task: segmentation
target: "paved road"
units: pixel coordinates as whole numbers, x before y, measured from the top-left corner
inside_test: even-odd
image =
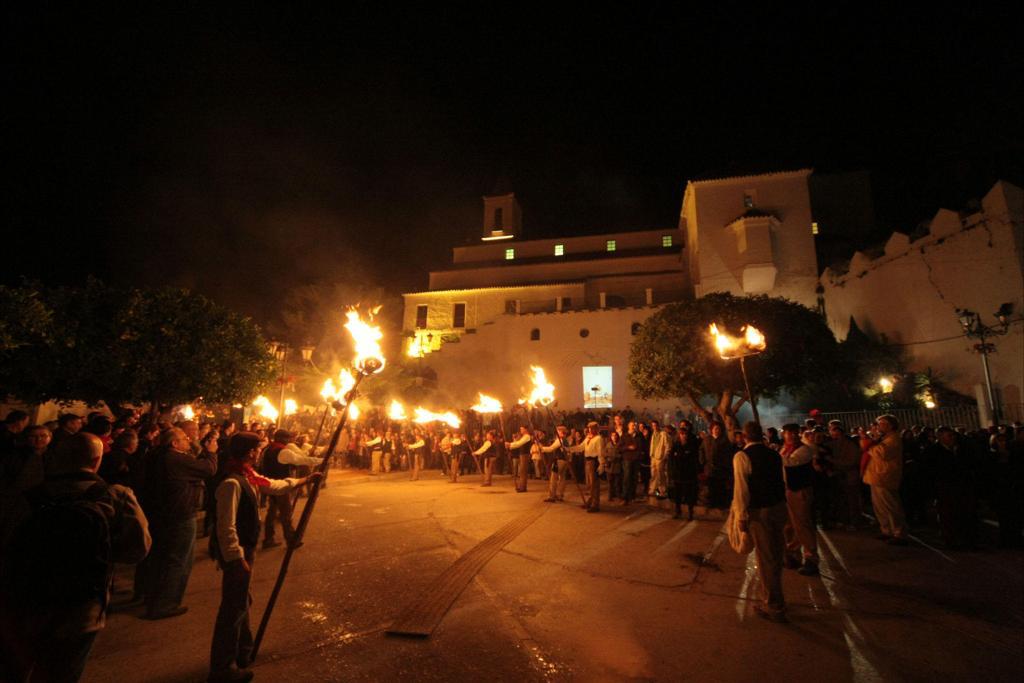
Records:
[[[540,481],[526,494],[515,494],[507,476],[482,489],[476,476],[452,486],[436,475],[415,483],[392,477],[325,488],[302,549],[297,552],[255,671],[263,681],[487,680],[675,681],[692,680],[1020,680],[1024,647],[1024,561],[1019,553],[988,552],[948,555],[919,543],[907,548],[892,548],[863,533],[822,532],[822,577],[809,579],[787,571],[784,584],[792,623],[781,626],[760,620],[750,608],[759,588],[753,558],[736,555],[722,534],[722,518],[674,521],[666,510],[641,505],[586,515],[575,503],[544,504]],[[179,618],[160,622],[142,621],[135,611],[114,614],[98,640],[85,681],[204,681],[211,632],[219,598],[219,576],[210,560],[198,558],[186,599],[191,611]],[[461,594],[429,640],[387,636],[383,630],[455,560],[520,513],[539,505],[545,513],[492,559]],[[276,548],[257,557],[253,617],[258,622],[284,549]]]

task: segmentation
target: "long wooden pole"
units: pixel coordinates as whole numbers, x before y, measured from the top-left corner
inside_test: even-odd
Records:
[[[255,660],[258,651],[287,573],[293,553],[301,543],[312,512],[318,499],[321,488],[320,481],[317,481],[304,507],[292,540],[288,544],[281,566],[266,608],[261,618],[250,659]],[[328,447],[316,471],[322,474],[326,471],[343,429],[347,420],[348,412],[347,408],[355,398],[357,389],[362,380],[366,375],[358,373],[354,385],[346,396],[346,403],[337,425],[334,430]]]

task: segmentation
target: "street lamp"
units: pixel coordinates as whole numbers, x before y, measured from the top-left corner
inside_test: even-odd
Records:
[[[996,345],[986,340],[991,337],[1005,335],[1008,331],[1010,322],[1009,317],[1012,313],[1013,303],[1003,303],[994,315],[999,323],[998,327],[983,324],[979,313],[966,309],[956,309],[959,321],[965,335],[969,338],[980,340],[973,346],[974,351],[981,355],[987,395],[991,412],[992,421],[997,424],[1001,421],[1000,408],[995,398],[988,359],[988,354],[996,352]]]
[[[759,415],[756,404],[753,398],[745,368],[745,358],[762,353],[766,348],[766,341],[764,335],[756,328],[748,323],[743,329],[744,333],[744,338],[735,338],[719,331],[716,325],[712,322],[710,329],[716,349],[723,360],[739,359],[748,401],[750,405],[755,422],[760,425]]]

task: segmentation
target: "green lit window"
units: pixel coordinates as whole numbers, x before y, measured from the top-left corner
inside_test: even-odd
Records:
[[[616,240],[606,240],[606,251],[612,252],[616,251]]]
[[[554,256],[564,256],[564,244],[555,244],[554,247]]]
[[[505,251],[505,260],[513,260],[515,257],[515,252],[514,248],[507,248]]]
[[[662,247],[673,247],[673,240],[672,235],[662,235]]]

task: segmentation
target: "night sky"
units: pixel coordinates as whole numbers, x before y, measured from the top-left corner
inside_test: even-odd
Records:
[[[527,237],[674,226],[688,177],[812,166],[822,171],[871,170],[881,231],[912,228],[942,206],[961,208],[1000,178],[1024,180],[1024,76],[1019,17],[1008,3],[938,14],[937,5],[895,11],[842,3],[784,10],[764,2],[760,11],[727,2],[700,11],[691,3],[579,3],[576,10],[559,10],[555,4],[434,3],[387,11],[368,1],[317,14],[290,2],[271,9],[176,8],[60,9],[22,2],[6,12],[6,164],[4,281],[78,282],[90,273],[117,284],[187,285],[261,320],[272,314],[287,288],[312,281],[367,280],[399,292],[424,287],[428,269],[444,267],[452,245],[479,236],[482,196],[503,183],[519,195]]]

